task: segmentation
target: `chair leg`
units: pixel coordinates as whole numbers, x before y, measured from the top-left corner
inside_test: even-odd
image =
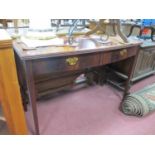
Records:
[[[155,32],[155,30],[152,26],[151,36],[151,40],[154,41],[155,41],[155,36],[154,38]]]
[[[137,25],[135,25],[131,26],[131,28],[129,34],[126,36],[129,37],[132,35],[134,28],[139,28],[140,31],[139,36],[141,33],[141,27]]]

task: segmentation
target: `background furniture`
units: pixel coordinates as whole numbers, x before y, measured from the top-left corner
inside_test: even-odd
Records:
[[[6,19],[0,19],[0,23],[2,24],[3,28],[5,28],[5,30],[8,26],[8,22],[12,22],[12,20]]]
[[[1,28],[0,33],[0,100],[4,114],[5,118],[6,118],[7,124],[11,134],[27,134],[27,129],[24,112],[22,104],[21,96],[19,86],[17,75],[16,66],[14,57],[14,53],[12,47],[12,41],[8,34],[3,30]]]
[[[149,40],[150,41],[144,41],[143,44],[140,45],[140,49],[137,60],[133,75],[131,81],[134,82],[135,82],[155,73],[155,43]],[[110,66],[110,71],[112,71],[111,78],[111,80],[109,80],[110,83],[123,90],[124,88],[124,84],[125,82],[128,77],[127,77],[129,65],[131,63],[130,58],[129,60],[116,63]],[[115,79],[113,78],[114,76],[115,78]],[[116,75],[118,76],[115,76]]]
[[[135,81],[143,78],[155,73],[155,44],[150,45],[144,44],[142,45],[141,46],[137,62],[135,70],[133,76],[132,81]]]
[[[131,82],[135,82],[155,73],[155,42],[154,42],[150,39],[145,38],[140,40],[143,42],[140,46],[140,51],[138,57],[138,58],[134,72]],[[124,62],[120,62],[116,64],[110,66],[110,70],[113,71],[114,74],[111,75],[111,77],[115,75],[117,75],[116,79],[112,78],[111,79],[109,82],[117,87],[117,88],[124,89],[124,83],[127,78],[128,63],[129,65],[130,63],[129,59],[128,61]],[[149,26],[151,24],[152,27],[155,23],[155,20],[153,20],[150,24],[150,20],[144,20],[144,24],[143,22],[144,27],[143,27],[138,24],[135,26],[133,26],[134,28],[133,30],[132,26],[134,24],[128,23],[123,23],[123,32],[127,35],[129,34],[134,36],[130,36],[133,37],[142,35],[142,31],[145,26]],[[154,30],[153,34],[155,32]]]

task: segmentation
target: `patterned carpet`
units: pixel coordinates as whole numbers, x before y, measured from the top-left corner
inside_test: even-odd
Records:
[[[136,92],[129,95],[125,98],[124,103],[122,107],[123,112],[126,114],[136,116],[144,116],[148,114],[153,111],[155,111],[155,84],[153,84],[151,85],[146,87],[141,90]]]

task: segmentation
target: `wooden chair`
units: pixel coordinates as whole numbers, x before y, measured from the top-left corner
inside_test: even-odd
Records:
[[[130,37],[132,34],[134,29],[137,28],[139,29],[139,33],[137,37],[141,38],[142,39],[152,39],[150,40],[155,41],[154,34],[155,36],[155,27],[154,29],[155,24],[155,20],[153,19],[143,19],[141,24],[136,24],[132,25],[129,33],[127,37]],[[148,33],[150,30],[150,34]]]

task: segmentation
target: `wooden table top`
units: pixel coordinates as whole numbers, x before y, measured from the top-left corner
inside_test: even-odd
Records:
[[[96,41],[96,40],[89,37],[80,36],[81,38],[78,45],[76,46],[65,45],[63,46],[53,46],[41,47],[33,48],[33,49],[28,47],[22,42],[19,40],[17,40],[13,41],[13,45],[16,52],[22,60],[27,60],[43,58],[51,57],[64,56],[73,56],[73,55],[89,53],[96,52],[100,52],[121,49],[134,46],[138,46],[142,43],[138,41],[130,41],[129,43],[125,43],[120,40],[120,38],[116,37],[111,37],[108,39],[112,41],[111,42],[107,44],[104,44]]]

